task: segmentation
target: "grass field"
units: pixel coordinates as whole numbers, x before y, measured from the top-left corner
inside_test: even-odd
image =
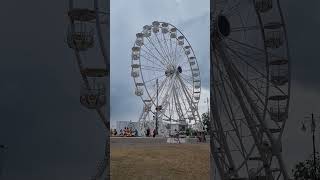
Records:
[[[141,144],[127,145],[111,145],[111,180],[177,180],[209,180],[209,144],[161,144],[145,145]]]

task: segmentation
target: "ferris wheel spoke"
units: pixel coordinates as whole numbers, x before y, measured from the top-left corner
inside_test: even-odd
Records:
[[[172,88],[172,80],[170,81],[166,81],[169,83],[166,87],[168,88],[165,88],[161,91],[159,93],[159,97],[163,97],[159,99],[164,99],[163,102],[160,103],[162,103],[166,101],[168,95]],[[163,94],[164,92],[164,96]]]
[[[260,56],[258,55],[262,56],[262,54],[250,54],[246,53],[242,50],[243,51],[239,50],[238,50],[234,48],[230,48],[232,47],[228,46],[228,49],[232,50],[235,53],[233,54],[237,54],[240,58],[240,56],[247,59],[251,62],[255,63],[259,63],[260,66],[265,66],[266,62],[265,61],[265,57],[257,58]]]
[[[176,60],[176,64],[178,64],[179,66],[179,64],[184,62],[188,62],[188,60],[185,61],[186,58],[184,52],[183,48],[180,46],[179,45],[180,49],[179,47],[179,52],[177,53],[179,53],[177,57],[176,58],[177,62]]]
[[[157,62],[159,62],[163,65],[160,65],[156,63],[154,62],[156,61],[152,61],[150,58],[146,58],[144,55],[140,55],[140,56],[145,58],[147,60],[155,64],[159,65],[159,67],[161,67],[165,68],[166,65],[155,55],[153,54],[151,50],[149,50],[147,46],[145,46],[149,51],[150,52],[148,52],[143,49],[141,49],[141,50],[150,56],[151,56],[157,60],[159,61]]]
[[[190,96],[189,98],[186,92],[185,94],[185,89],[183,87],[181,83],[177,83],[179,84],[177,85],[181,87],[176,89],[179,91],[179,92],[181,100],[185,109],[185,111],[186,113],[191,112],[192,118],[193,116],[193,121],[195,122],[197,121],[196,116],[196,112],[194,112],[198,110],[194,110],[193,107],[192,99]],[[186,100],[189,105],[189,109],[187,106],[185,102]],[[188,117],[186,116],[189,120],[190,122],[189,115]],[[182,97],[185,97],[185,99],[182,99]]]
[[[164,98],[163,97],[163,101],[161,103],[163,107],[161,108],[163,108],[161,112],[162,114],[162,115],[166,116],[166,113],[168,110],[170,115],[170,100],[171,100],[173,95],[172,94],[172,88],[171,88],[169,89],[168,90]],[[166,107],[169,106],[169,108]]]
[[[165,91],[166,90],[169,88],[165,88],[168,86],[164,86],[169,83],[169,79],[165,79],[167,80],[163,83],[163,85],[161,89],[159,89],[158,95],[159,99],[162,99],[164,97],[162,96]],[[157,92],[155,91],[157,91],[155,87],[154,96],[155,99],[157,96]],[[155,105],[157,104],[155,103],[154,103]]]
[[[226,137],[230,137],[229,138],[232,142],[236,148],[239,153],[240,151],[241,156],[242,154],[243,159],[246,159],[247,158],[246,154],[247,154],[246,150],[247,151],[244,147],[244,144],[243,146],[241,138],[237,136],[238,140],[240,140],[240,144],[239,142],[240,145],[238,145],[236,140],[234,139],[232,135],[230,135],[230,131]],[[241,166],[245,165],[243,164],[241,165],[240,165],[236,168],[241,168]],[[231,130],[234,131],[236,131],[236,129]]]
[[[272,57],[277,58],[283,58],[270,52],[267,52],[263,49],[261,49],[257,47],[255,47],[246,43],[235,40],[231,38],[225,38],[225,39],[235,43],[242,46],[252,50],[257,50],[255,51],[260,52],[264,54],[267,54]]]
[[[186,99],[181,98],[184,96],[182,91],[181,87],[176,89],[178,89],[179,96],[181,99],[183,105],[185,109],[185,112],[188,112],[188,110],[187,106],[185,102],[185,100],[188,100]],[[179,87],[179,84],[178,85]]]
[[[193,86],[191,82],[189,82],[187,86],[186,84],[186,87],[188,91],[188,92],[192,94],[193,92]],[[183,78],[187,83],[188,81],[181,76],[179,77]],[[189,86],[188,87],[188,85],[189,85]]]
[[[220,95],[221,101],[224,103],[225,109],[230,109],[230,114],[231,114],[230,116],[228,112],[228,115],[229,119],[233,121],[230,122],[234,122],[230,124],[234,125],[232,124],[235,123],[235,125],[236,125],[234,112],[232,107],[231,104],[229,97],[230,97],[232,96],[228,96],[225,84],[223,75],[221,71],[220,72],[220,81],[222,82],[221,85],[225,93],[225,96],[227,101],[227,105],[225,104],[223,100],[222,93],[218,87],[217,90],[218,88],[218,92]],[[229,108],[227,108],[227,106],[228,105]],[[233,91],[232,88],[231,91]]]
[[[241,60],[244,62],[258,73],[262,76],[260,77],[265,79],[269,78],[264,74],[260,72],[260,71],[256,69],[257,68],[253,66],[245,60],[244,59],[243,57],[239,56],[239,54],[238,54],[232,50],[233,49],[227,47],[228,50],[229,48],[230,52],[231,52],[235,55]],[[286,94],[282,89],[272,83],[271,82],[271,86],[274,87],[281,92],[281,93]]]
[[[185,74],[180,74],[181,77],[186,81],[190,83],[193,83],[193,77],[190,76]]]
[[[169,80],[166,76],[165,80],[162,81],[158,91],[158,95],[159,93],[161,95],[164,90],[165,88],[166,90],[166,86],[165,86],[168,82]],[[153,96],[156,97],[157,93],[156,94],[157,90],[156,87],[152,86],[154,87],[154,92],[153,90],[154,94]]]
[[[191,79],[189,79],[186,77],[182,75],[181,74],[181,78],[184,78],[182,79],[191,84],[192,82],[193,84],[193,79],[189,78]]]
[[[234,115],[234,111],[232,110],[233,108],[231,106],[230,99],[229,101],[229,97],[226,93],[225,96],[227,100],[227,106],[226,103],[222,100],[224,99],[222,95],[222,91],[221,93],[220,88],[216,88],[218,89],[218,92],[220,96],[221,101],[222,101],[224,106],[226,110],[229,109],[230,109],[230,113],[227,112],[229,111],[226,111],[229,119],[230,121],[230,123],[236,133],[237,136],[241,144],[241,148],[244,150],[245,149],[243,145],[243,143],[241,137],[241,133],[239,132],[235,116]],[[227,92],[223,83],[222,86],[224,90],[224,92]],[[220,78],[222,78],[221,75]]]
[[[153,79],[145,81],[145,84],[150,83],[157,80],[158,78],[158,80],[164,77],[167,77],[165,75],[161,75],[161,76],[154,77]]]
[[[163,70],[160,70],[152,68],[148,67],[150,68],[143,66],[145,67],[141,67],[141,69],[148,71],[154,72],[155,71],[159,72],[163,72]]]
[[[154,102],[154,100],[156,97],[156,92],[157,90],[155,86],[151,84],[147,85],[146,84],[146,89],[150,88],[150,89],[152,88],[154,93],[152,94],[149,93],[151,97],[150,97],[153,102]],[[159,89],[158,87],[159,92],[161,92],[165,86],[163,86],[167,83],[168,79],[167,77],[162,81],[160,82]],[[156,104],[155,102],[154,104]]]
[[[165,56],[168,64],[169,66],[170,63],[170,58],[169,58],[167,53],[163,47],[161,42],[157,34],[155,34],[155,36],[157,40],[161,50],[164,55],[164,58]]]
[[[174,105],[173,107],[174,101],[173,103],[173,98],[169,99],[171,100],[171,103],[169,105],[169,111],[170,121],[173,116],[174,119],[174,107],[173,109]],[[170,107],[170,105],[171,105],[171,106]]]
[[[171,63],[171,59],[170,54],[167,47],[166,40],[163,33],[162,34],[162,39],[161,41],[157,34],[155,34],[156,37],[159,43],[160,47],[162,50],[162,51],[166,57],[170,65]]]
[[[189,82],[189,83],[186,81],[187,84],[184,83],[183,85],[185,86],[181,88],[184,89],[182,88],[186,88],[186,90],[190,93],[188,94],[193,94],[193,84]],[[192,100],[191,96],[190,97]]]
[[[163,106],[163,108],[162,112],[165,116],[165,113],[167,110],[168,103],[167,103],[170,99],[172,96],[172,90],[173,88],[172,87],[174,86],[169,86],[171,87],[167,89],[167,92],[166,92],[162,102],[161,103]],[[172,81],[171,84],[172,85]]]
[[[156,69],[160,71],[165,72],[165,69],[163,67],[156,64],[153,64],[153,66],[149,66],[147,67],[152,67],[152,69]],[[148,58],[146,58],[142,56],[140,57],[142,57],[148,61]],[[146,67],[146,65],[144,65],[142,66]]]
[[[186,98],[187,98],[187,102],[188,102],[190,107],[195,107],[193,106],[194,104],[192,98],[192,97],[186,86],[183,81],[182,81],[180,77],[178,77],[178,79],[180,83],[181,86]]]
[[[170,37],[170,55],[172,59],[172,63],[174,64],[174,59],[175,61],[174,56],[172,44],[172,41]]]
[[[240,60],[246,64],[246,65],[254,70],[263,77],[265,77],[267,76],[251,64],[248,62],[241,56],[236,52],[227,46],[227,49]]]
[[[173,88],[173,96],[176,108],[177,111],[179,116],[180,120],[184,120],[184,116],[185,117],[181,107],[181,104],[177,95],[176,88]]]
[[[171,55],[170,49],[168,45],[167,40],[164,35],[163,33],[162,35],[165,43],[166,49],[167,47],[167,52],[169,59],[170,64],[173,64],[173,59]],[[171,42],[171,37],[170,40]]]
[[[169,65],[169,63],[166,59],[158,49],[150,38],[147,38],[147,39],[149,42],[155,49],[162,59],[162,60],[166,62],[167,65]]]
[[[177,64],[177,54],[178,44],[179,43],[175,42],[176,47],[175,45],[174,58],[175,56],[174,60],[174,63]]]

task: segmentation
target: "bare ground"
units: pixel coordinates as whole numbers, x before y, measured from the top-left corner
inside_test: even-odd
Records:
[[[126,144],[111,144],[111,180],[124,180],[128,179],[133,180],[209,180],[209,144]]]

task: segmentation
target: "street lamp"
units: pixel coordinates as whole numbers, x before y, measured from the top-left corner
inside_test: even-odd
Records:
[[[206,98],[205,103],[207,103],[208,113],[208,119],[210,123],[210,108],[209,99],[207,96],[207,100]],[[205,128],[206,128],[207,131],[207,124]]]
[[[315,135],[316,123],[314,118],[314,114],[312,113],[311,112],[311,117],[308,116],[304,118],[306,119],[302,121],[302,125],[301,130],[304,132],[308,131],[307,130],[306,126],[306,122],[311,122],[311,130],[312,134],[313,150],[313,173],[314,179],[317,179],[316,174],[316,156],[315,139]]]

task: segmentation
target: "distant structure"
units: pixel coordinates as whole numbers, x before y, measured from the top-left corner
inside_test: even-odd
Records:
[[[110,81],[109,70],[110,63],[109,54],[109,48],[107,44],[109,41],[109,1],[103,0],[68,0],[69,4],[68,11],[68,18],[70,23],[67,32],[67,44],[73,51],[80,73],[81,80],[80,85],[80,102],[84,107],[97,112],[106,131],[105,139],[105,152],[103,155],[103,160],[97,164],[97,172],[96,172],[92,179],[110,179],[109,156],[109,142],[108,140],[110,135],[109,108],[109,85]]]
[[[135,86],[135,95],[141,98],[143,104],[143,108],[139,118],[139,132],[145,132],[147,128],[156,129],[156,133],[163,136],[169,136],[170,130],[167,125],[170,124],[179,124],[178,131],[185,131],[189,125],[193,128],[202,130],[203,126],[198,110],[198,104],[200,99],[201,89],[201,84],[200,71],[195,54],[189,42],[182,32],[170,23],[154,21],[151,25],[144,25],[142,31],[136,34],[136,38],[132,48],[131,69],[131,73]]]
[[[233,180],[248,179],[257,180],[261,179],[268,180],[288,180],[289,176],[282,155],[282,137],[288,117],[290,94],[290,58],[286,28],[279,0],[257,0],[251,1],[233,0],[211,1],[211,69],[211,100],[211,134],[211,155],[214,159],[214,165],[217,169],[219,179]]]

